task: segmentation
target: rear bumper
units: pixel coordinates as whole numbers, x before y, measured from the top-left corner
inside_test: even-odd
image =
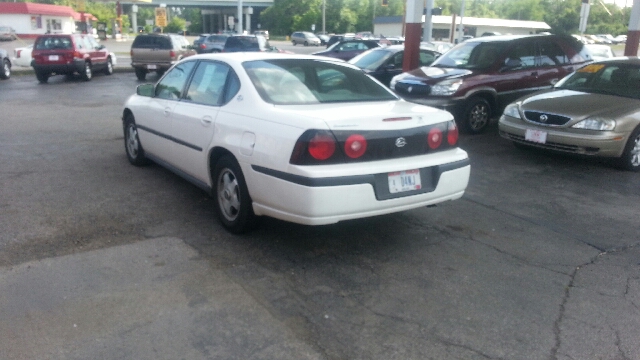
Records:
[[[265,215],[284,220],[307,225],[319,225],[336,223],[341,221],[393,213],[426,206],[460,198],[464,193],[468,183],[470,172],[469,160],[462,150],[452,150],[449,154],[454,155],[435,159],[425,156],[424,161],[406,160],[406,165],[400,165],[397,169],[419,168],[423,189],[393,194],[389,192],[389,174],[384,166],[375,172],[365,174],[324,178],[302,176],[273,172],[254,166],[246,168],[247,180],[252,182],[249,187],[252,191],[253,209],[257,215]]]
[[[85,61],[81,59],[78,59],[66,64],[38,64],[32,61],[32,66],[36,72],[46,73],[53,74],[67,74],[80,73],[84,72]]]

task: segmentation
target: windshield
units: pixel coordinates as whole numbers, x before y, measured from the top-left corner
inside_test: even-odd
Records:
[[[492,66],[505,49],[508,43],[504,42],[464,42],[450,50],[435,61],[431,66],[467,69],[484,69]]]
[[[358,55],[348,62],[362,69],[367,70],[374,71],[380,67],[383,63],[393,55],[393,52],[385,50],[380,50],[374,49],[363,53]]]
[[[323,103],[377,101],[398,100],[396,96],[383,86],[377,83],[358,69],[328,61],[307,59],[275,59],[268,60],[253,61],[242,63],[253,84],[263,100],[269,103],[281,105],[305,105]]]
[[[566,77],[556,84],[555,89],[566,89],[579,91],[583,92],[607,94],[640,99],[640,69],[640,65],[620,64],[600,64],[596,63],[585,66],[574,73]]]

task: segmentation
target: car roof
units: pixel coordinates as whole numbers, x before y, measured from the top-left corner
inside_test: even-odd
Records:
[[[239,66],[244,62],[248,61],[263,60],[288,59],[311,60],[336,63],[353,67],[342,60],[326,57],[322,57],[313,55],[291,54],[268,52],[234,52],[232,53],[200,54],[187,57],[183,61],[198,59],[221,60],[233,65]]]
[[[555,36],[553,35],[543,35],[537,34],[535,35],[499,35],[479,37],[473,38],[466,41],[466,43],[481,42],[497,42],[499,41],[504,42],[517,40],[521,39],[532,38],[537,38]]]
[[[636,57],[615,57],[613,58],[597,61],[598,63],[602,63],[618,65],[631,65],[640,66],[640,58]]]

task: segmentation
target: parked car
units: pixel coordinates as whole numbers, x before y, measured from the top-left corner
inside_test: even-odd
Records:
[[[429,49],[434,50],[442,54],[448,51],[454,47],[455,45],[449,42],[441,41],[432,41],[430,42],[421,42],[420,45],[421,48],[425,48]]]
[[[590,156],[614,157],[621,168],[640,172],[640,59],[628,57],[602,61],[589,64],[557,83],[552,89],[531,95],[507,106],[499,122],[500,135],[512,141],[516,144]]]
[[[12,41],[16,39],[17,39],[17,37],[14,29],[8,26],[0,26],[0,40],[5,41]]]
[[[14,53],[13,64],[17,66],[27,67],[31,67],[32,55],[31,55],[33,48],[33,44],[32,44],[25,47],[15,48]]]
[[[298,44],[302,44],[305,46],[311,45],[318,46],[321,44],[321,40],[314,34],[310,32],[294,32],[291,36],[291,41],[294,46]]]
[[[0,57],[1,67],[2,65],[0,72],[0,79],[5,80],[10,78],[11,74],[11,69],[12,65],[8,55],[7,51],[3,49],[0,49]]]
[[[200,44],[208,37],[212,35],[213,34],[199,34],[198,38],[195,39],[192,44],[194,49],[199,53],[198,50]]]
[[[199,42],[195,48],[196,52],[200,54],[205,53],[213,53],[222,52],[223,49],[227,40],[231,35],[225,34],[214,34],[208,36],[203,40]]]
[[[263,36],[255,35],[235,35],[227,38],[222,51],[225,52],[262,52],[275,51],[275,48],[271,47],[268,41]]]
[[[614,57],[611,47],[609,45],[599,44],[586,44],[585,47],[593,60],[596,61],[603,60]]]
[[[402,72],[403,61],[404,57],[404,45],[392,45],[390,46],[373,48],[362,53],[349,60],[348,62],[364,70],[369,75],[375,78],[388,87],[392,78]],[[425,48],[421,47],[419,55],[420,66],[429,66],[441,53]]]
[[[34,46],[31,54],[33,59],[31,63],[39,83],[46,83],[51,75],[70,75],[78,74],[86,81],[91,80],[95,72],[101,71],[108,75],[113,74],[113,60],[109,51],[104,45],[98,44],[92,35],[80,34],[48,34],[38,36],[34,42]]]
[[[461,198],[468,183],[470,168],[467,153],[457,147],[458,132],[451,115],[445,111],[406,102],[350,64],[331,59],[321,60],[313,56],[260,53],[199,55],[185,59],[172,68],[158,83],[141,85],[125,104],[122,115],[126,156],[133,165],[140,166],[151,160],[172,170],[211,194],[219,221],[231,232],[242,232],[253,228],[257,216],[268,216],[301,224],[318,225],[396,212]]]
[[[326,45],[328,41],[329,41],[331,37],[328,35],[324,34],[320,34],[316,36],[321,40],[321,45]]]
[[[457,45],[439,58],[429,67],[422,67],[397,76],[392,79],[390,87],[407,100],[448,110],[454,115],[460,127],[470,133],[478,133],[484,131],[492,118],[499,116],[505,106],[519,97],[541,89],[550,88],[554,83],[591,60],[584,46],[570,36],[544,35],[507,35],[482,37],[469,40]]]
[[[161,75],[172,66],[183,58],[196,54],[192,47],[184,36],[172,34],[141,34],[136,37],[131,46],[131,64],[135,71],[136,76],[140,80],[144,80],[147,73],[154,71],[159,75]]]
[[[327,48],[336,43],[345,40],[353,39],[355,38],[355,34],[335,34],[337,35],[332,35],[327,42],[326,45]]]
[[[325,50],[313,53],[313,55],[331,57],[347,61],[369,49],[380,47],[380,44],[374,40],[365,40],[352,39],[340,41]]]
[[[267,30],[256,30],[255,32],[254,30],[254,35],[258,35],[262,36],[266,39],[269,40],[269,31]]]
[[[614,38],[614,40],[618,43],[626,43],[627,37],[627,35],[619,35]]]

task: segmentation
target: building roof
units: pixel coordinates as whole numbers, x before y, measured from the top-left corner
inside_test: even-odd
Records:
[[[70,17],[77,21],[81,21],[81,14],[68,6],[33,3],[28,3],[0,2],[0,14],[16,14],[39,15]],[[85,13],[85,18],[88,20],[97,21],[98,19],[91,14]]]
[[[546,30],[550,29],[550,26],[544,22],[532,21],[513,20],[490,18],[486,18],[464,17],[462,21],[467,26],[484,26],[508,28],[520,28]],[[381,16],[374,19],[374,24],[385,24],[402,23],[402,16]],[[432,18],[432,24],[443,24],[450,25],[452,22],[452,16],[446,15],[434,15]],[[459,15],[456,19],[456,23],[460,25],[460,18]]]
[[[461,22],[468,26],[489,26],[493,27],[516,28],[539,29],[550,29],[550,26],[544,22],[500,19],[494,18],[486,18],[464,17]],[[452,16],[442,15],[438,15],[436,16],[432,16],[432,24],[452,24]],[[460,18],[459,15],[456,19],[456,23],[460,24]]]

